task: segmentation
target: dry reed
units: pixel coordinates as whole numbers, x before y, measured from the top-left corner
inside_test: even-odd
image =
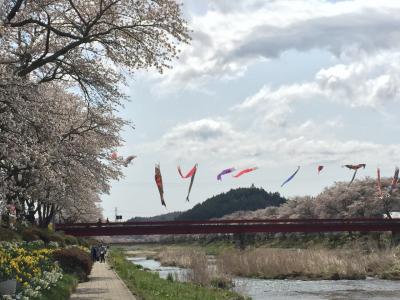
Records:
[[[269,278],[294,278],[313,279],[317,278],[326,279],[355,279],[364,278],[367,276],[379,275],[396,263],[396,258],[394,250],[387,250],[369,253],[365,253],[355,250],[332,250],[292,249],[281,249],[259,248],[245,251],[233,250],[226,251],[217,258],[217,265],[220,272],[227,273],[238,276]]]
[[[232,285],[232,279],[230,275],[225,273],[222,273],[215,265],[211,264],[204,250],[196,248],[167,248],[158,254],[157,258],[161,263],[163,265],[176,266],[183,267],[188,269],[187,276],[187,280],[203,286],[208,286],[212,285],[220,287],[226,287]]]

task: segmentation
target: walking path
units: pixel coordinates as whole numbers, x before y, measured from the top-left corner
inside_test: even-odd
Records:
[[[107,263],[100,263],[96,262],[93,266],[93,268],[88,282],[79,283],[76,290],[73,294],[70,299],[73,300],[93,300],[97,299],[106,300],[134,300],[136,299],[129,290],[123,282],[110,268]]]

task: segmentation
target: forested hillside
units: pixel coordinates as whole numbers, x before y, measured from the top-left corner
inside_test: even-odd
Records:
[[[219,218],[227,214],[230,214],[237,211],[252,211],[269,207],[275,207],[283,204],[286,200],[285,198],[281,197],[279,193],[270,193],[260,188],[250,187],[252,188],[243,188],[233,189],[228,192],[214,196],[201,203],[196,205],[191,209],[179,215],[175,220],[203,220],[215,218]]]

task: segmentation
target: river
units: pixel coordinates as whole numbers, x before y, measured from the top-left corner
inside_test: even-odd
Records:
[[[321,300],[362,300],[366,299],[381,300],[396,300],[400,299],[400,281],[382,280],[373,278],[369,278],[365,280],[339,280],[335,281],[329,280],[315,280],[311,281],[295,280],[268,280],[236,277],[234,280],[235,285],[234,290],[255,300]],[[141,257],[127,257],[131,262],[155,272],[158,272],[161,278],[166,278],[170,272],[177,279],[181,281],[185,281],[187,269],[175,267],[162,266],[158,261]]]

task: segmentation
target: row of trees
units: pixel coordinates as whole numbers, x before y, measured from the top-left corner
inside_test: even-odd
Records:
[[[116,115],[125,97],[117,87],[125,82],[123,74],[132,73],[138,69],[155,68],[160,72],[169,67],[169,62],[177,56],[179,43],[189,42],[187,26],[181,15],[181,7],[173,0],[98,0],[88,1],[66,0],[0,0],[0,212],[4,214],[14,209],[18,218],[33,222],[37,219],[41,226],[47,226],[56,215],[61,221],[88,221],[98,218],[101,214],[99,194],[109,192],[109,180],[121,178],[122,161],[110,159],[110,155],[123,141],[120,134],[122,128],[130,124]]]
[[[270,207],[252,212],[238,212],[225,217],[228,218],[241,218],[245,219],[274,218],[339,218],[362,217],[383,217],[392,218],[391,212],[400,211],[400,190],[394,189],[392,193],[388,193],[392,180],[389,178],[382,179],[382,184],[383,198],[378,191],[376,179],[366,178],[366,179],[354,181],[350,186],[347,182],[336,182],[318,195],[314,197],[309,196],[295,197],[287,201],[279,207]]]

